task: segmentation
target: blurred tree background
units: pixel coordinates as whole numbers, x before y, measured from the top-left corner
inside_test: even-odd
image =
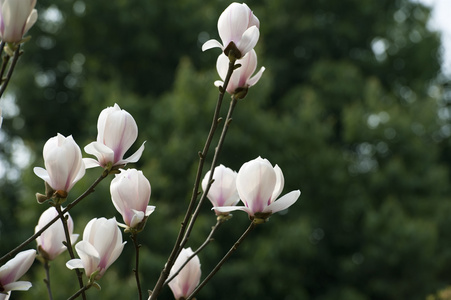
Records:
[[[197,299],[376,300],[422,299],[451,284],[451,191],[449,187],[451,116],[449,106],[451,95],[444,76],[440,72],[440,35],[427,28],[430,9],[410,0],[278,0],[246,1],[261,22],[261,35],[257,50],[259,65],[267,68],[262,79],[238,106],[219,162],[236,170],[246,161],[261,156],[282,167],[286,181],[284,193],[298,188],[303,192],[298,202],[287,211],[274,215],[269,222],[257,228],[222,269],[200,293]],[[217,38],[217,18],[231,2],[190,0],[166,1],[126,1],[38,0],[39,21],[29,32],[33,39],[27,43],[6,95],[0,102],[5,118],[0,136],[1,168],[0,252],[4,254],[32,233],[40,214],[47,206],[37,204],[33,194],[44,191],[44,183],[32,173],[32,166],[43,166],[42,148],[46,140],[58,133],[72,136],[82,148],[96,138],[96,121],[101,110],[116,103],[133,115],[139,126],[139,137],[131,152],[147,141],[143,156],[137,164],[127,166],[141,168],[152,184],[151,205],[158,206],[141,235],[141,279],[144,289],[152,288],[171,250],[191,192],[198,157],[208,130],[217,95],[215,62],[220,50],[200,51],[201,44],[211,38]],[[124,233],[127,244],[123,254],[100,281],[102,291],[88,290],[90,299],[134,299],[136,291],[132,268],[134,253],[130,238]],[[215,240],[200,256],[204,278],[246,228],[249,222],[245,213],[235,212],[232,220],[222,226]],[[111,203],[108,177],[87,200],[71,211],[78,234],[92,217],[119,217]],[[74,274],[63,265],[69,258],[66,252],[50,265],[55,299],[63,299],[78,289]],[[37,261],[27,276],[34,283],[30,291],[13,293],[12,299],[45,299],[44,270]],[[207,202],[189,243],[192,248],[199,246],[216,220]],[[101,174],[101,169],[91,169],[69,194],[70,202]],[[160,298],[172,299],[171,293],[167,287]]]

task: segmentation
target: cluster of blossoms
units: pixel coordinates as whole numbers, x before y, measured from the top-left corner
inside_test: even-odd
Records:
[[[215,85],[219,87],[223,85],[229,69],[229,62],[233,62],[241,66],[232,73],[232,74],[226,90],[229,94],[234,95],[238,100],[246,96],[248,88],[256,84],[259,80],[264,72],[265,68],[263,67],[252,77],[257,67],[257,56],[254,48],[259,40],[259,31],[260,23],[258,19],[246,4],[231,3],[224,11],[219,18],[218,23],[218,31],[222,41],[222,45],[218,40],[209,40],[203,44],[202,49],[204,51],[213,48],[218,47],[222,49],[223,53],[218,57],[216,67],[219,75],[223,81],[216,81]]]
[[[132,235],[132,239],[144,229],[147,219],[155,211],[155,206],[148,205],[151,194],[151,184],[141,170],[125,169],[126,164],[137,162],[143,153],[144,142],[132,156],[124,158],[125,154],[136,141],[138,134],[137,124],[130,114],[116,104],[100,112],[97,124],[97,139],[86,146],[83,150],[96,158],[83,158],[81,150],[72,136],[55,135],[46,142],[43,149],[44,168],[34,167],[34,173],[45,182],[45,194],[36,194],[39,203],[48,202],[52,206],[42,213],[35,228],[37,249],[22,251],[0,268],[0,300],[8,298],[12,290],[28,290],[31,286],[30,282],[17,281],[31,266],[37,254],[47,264],[76,242],[80,235],[74,233],[74,221],[61,205],[65,201],[74,185],[85,175],[87,168],[100,167],[104,169],[103,175],[116,174],[109,187],[113,205],[122,217],[124,223],[118,223],[115,218],[92,218],[84,228],[82,239],[74,246],[79,258],[75,258],[71,250],[71,258],[65,265],[70,269],[83,269],[88,279],[88,287],[95,284],[121,254],[125,246],[119,226]],[[244,210],[255,225],[266,222],[272,214],[288,208],[297,201],[301,191],[295,190],[279,198],[284,186],[284,176],[278,165],[273,166],[268,160],[259,157],[243,164],[238,173],[221,165],[206,173],[201,185],[207,198],[212,202],[213,209],[219,220],[228,220],[231,211]],[[245,98],[249,87],[258,82],[264,71],[264,66],[254,75],[257,65],[257,56],[254,48],[258,42],[260,22],[246,4],[232,3],[221,15],[218,21],[218,28],[222,43],[211,39],[203,45],[202,51],[219,46],[223,52],[218,56],[216,68],[222,81],[216,81],[215,85],[228,92],[235,99]],[[20,43],[23,35],[36,22],[37,14],[34,8],[36,0],[0,0],[0,32],[2,40],[7,43]],[[169,273],[170,278],[167,283],[176,299],[189,298],[200,282],[201,268],[199,257],[192,250],[181,245]],[[245,206],[238,206],[240,200]],[[2,118],[0,109],[0,127]]]

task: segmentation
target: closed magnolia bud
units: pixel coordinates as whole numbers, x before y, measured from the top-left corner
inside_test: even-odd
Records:
[[[201,268],[200,261],[197,255],[192,258],[168,284],[174,295],[175,299],[183,299],[188,297],[194,290],[200,282],[201,272]],[[182,249],[173,266],[170,271],[169,277],[172,277],[180,268],[190,256],[194,253],[190,248],[185,248],[187,249]]]
[[[21,41],[24,34],[33,26],[37,19],[37,12],[34,8],[37,0],[2,0],[0,3],[0,32],[2,41],[9,43],[16,43]]]
[[[67,240],[66,238],[63,225],[61,220],[59,220],[46,229],[36,240],[38,247],[38,252],[47,260],[53,260],[60,254],[68,248],[62,242]],[[42,213],[40,217],[37,225],[35,228],[35,232],[40,230],[58,215],[58,212],[55,207],[50,207]],[[74,224],[72,219],[68,212],[66,213],[68,230],[70,235],[72,245],[78,238],[78,234],[73,234]]]
[[[94,280],[100,279],[108,268],[120,255],[126,242],[122,242],[122,235],[120,230],[117,225],[115,218],[108,219],[104,218],[93,218],[86,226],[83,233],[83,240],[76,244],[75,248],[80,259],[73,259],[68,261],[66,265],[69,269],[82,268],[85,270],[86,275]]]
[[[210,40],[204,43],[202,47],[202,51],[217,47],[221,48],[226,56],[232,55],[234,57],[238,59],[243,57],[247,53],[254,48],[259,38],[259,28],[260,24],[258,19],[246,4],[232,3],[224,10],[218,20],[218,30],[222,43],[222,44],[215,40]]]
[[[98,166],[105,167],[109,164],[112,166],[123,165],[130,163],[137,162],[141,156],[144,149],[144,144],[132,155],[125,159],[123,157],[126,152],[133,144],[136,141],[138,133],[138,128],[136,123],[132,116],[127,111],[120,109],[119,105],[115,104],[114,107],[109,107],[103,110],[99,115],[97,127],[98,131],[97,140],[87,145],[84,149],[86,153],[96,156],[97,160],[89,158],[84,159],[87,168],[90,168]]]
[[[81,151],[79,147],[71,136],[65,137],[58,133],[58,135],[48,140],[44,146],[43,152],[44,162],[46,169],[36,167],[33,169],[35,174],[46,182],[53,190],[58,192],[60,197],[64,198],[74,185],[77,182],[85,175],[85,167],[82,158]]]
[[[208,192],[207,197],[210,201],[214,207],[228,206],[232,206],[236,204],[239,200],[239,198],[236,187],[236,179],[237,173],[229,168],[222,165],[215,168],[213,176],[213,182]],[[210,176],[210,171],[208,171],[204,177],[202,181],[202,187],[204,191],[206,190]],[[215,211],[218,216],[221,212]]]
[[[118,212],[122,215],[125,224],[130,228],[135,228],[142,229],[143,225],[142,222],[146,220],[149,215],[155,210],[155,206],[148,206],[149,200],[151,193],[151,186],[149,182],[142,172],[135,169],[129,169],[125,170],[121,169],[119,174],[116,174],[110,185],[110,190],[113,203]]]
[[[242,65],[233,72],[229,82],[226,90],[229,94],[234,95],[239,99],[241,99],[245,97],[248,88],[256,84],[260,79],[265,69],[263,66],[254,76],[252,76],[256,69],[257,65],[257,56],[254,50],[249,51],[243,58],[236,61],[236,63]],[[229,61],[227,57],[222,53],[217,60],[217,65],[216,65],[218,73],[222,80],[225,80],[228,71],[229,65]],[[216,81],[215,84],[217,86],[221,86],[225,83],[222,81]]]
[[[1,292],[8,292],[14,290],[27,290],[33,285],[29,282],[23,281],[16,281],[26,273],[33,263],[35,259],[36,255],[36,250],[27,250],[18,253],[14,258],[10,260],[4,265],[0,267],[0,284]]]

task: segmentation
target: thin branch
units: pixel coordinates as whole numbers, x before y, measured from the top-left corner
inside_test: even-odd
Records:
[[[6,261],[10,259],[19,252],[26,246],[33,241],[38,237],[54,223],[61,217],[56,216],[38,231],[37,232],[14,249],[10,251],[2,257],[0,259],[0,266],[7,262]],[[105,178],[106,178],[109,172],[103,172],[101,176],[81,195],[75,200],[68,205],[62,212],[63,214],[67,212],[94,191],[95,187]]]
[[[1,75],[0,80],[1,78],[2,84],[0,90],[0,97],[3,95],[4,91],[5,91],[10,79],[11,79],[14,69],[19,58],[22,53],[20,49],[20,43],[17,47],[17,48],[14,53],[13,59],[10,65],[6,76],[5,81],[3,81],[3,74],[4,70],[3,69],[3,65],[2,68]],[[9,57],[9,56],[10,55],[6,56]]]
[[[224,224],[225,219],[218,218],[216,224],[212,227],[211,231],[204,242],[203,243],[197,250],[193,252],[194,253],[187,258],[187,259],[175,273],[164,282],[164,285],[166,285],[175,278],[189,261],[199,253],[212,241],[213,241],[213,236],[215,232],[219,227],[223,222]]]
[[[49,299],[49,300],[53,300],[53,298],[50,283],[50,275],[49,268],[50,270],[49,261],[50,260],[44,259],[44,267],[46,275],[46,279],[44,279],[44,281],[46,285],[48,293]]]
[[[187,229],[184,237],[181,243],[181,248],[183,248],[189,238],[191,232],[193,228],[195,222],[200,211],[200,207],[201,207],[208,193],[210,188],[213,181],[213,177],[215,168],[217,164],[217,161],[225,139],[229,126],[232,120],[232,115],[237,103],[238,99],[233,96],[232,97],[226,119],[224,123],[222,132],[216,148],[215,149],[215,153],[211,165],[207,188],[203,193],[198,203],[195,211],[191,219]]]
[[[248,228],[246,230],[242,235],[227,253],[210,273],[197,287],[192,293],[192,294],[187,297],[186,300],[191,300],[208,282],[220,269],[222,266],[228,259],[237,249],[238,247],[241,243],[257,225],[258,224],[252,221]]]
[[[74,294],[70,297],[69,296],[68,300],[73,300],[77,298],[78,298],[79,295],[83,293],[91,287],[93,285],[89,285],[89,284],[85,286],[84,286]]]
[[[213,137],[218,125],[220,109],[222,105],[222,101],[228,84],[235,67],[235,59],[232,59],[229,64],[228,72],[224,81],[224,85],[218,90],[220,90],[210,130],[205,143],[203,150],[199,155],[199,161],[192,194],[189,205],[182,223],[176,240],[173,248],[164,268],[161,272],[157,282],[152,291],[149,300],[155,300],[162,288],[178,255],[182,249],[181,242],[185,236],[186,226],[194,209],[195,202],[199,194],[199,187],[201,180],[204,163]]]
[[[138,242],[137,239],[137,235],[135,234],[131,234],[131,238],[135,247],[135,267],[133,270],[135,277],[138,290],[138,299],[141,300],[142,300],[142,293],[139,276],[139,250],[141,246]]]
[[[68,251],[71,258],[72,259],[76,258],[75,257],[73,250],[73,248],[71,242],[71,238],[67,223],[67,219],[64,215],[61,209],[61,204],[56,204],[55,207],[58,213],[64,229],[66,241],[64,243]],[[80,270],[76,268],[75,270],[79,284],[80,289],[82,289],[84,285],[82,277],[82,274]],[[86,300],[86,296],[83,290],[81,293],[83,299]]]

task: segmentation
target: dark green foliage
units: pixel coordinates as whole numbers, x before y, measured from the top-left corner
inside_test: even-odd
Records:
[[[261,156],[280,166],[285,174],[285,192],[300,188],[302,194],[298,202],[287,211],[272,216],[269,222],[258,227],[199,295],[197,299],[252,299],[377,300],[422,299],[451,284],[451,204],[449,184],[450,148],[449,100],[439,75],[439,35],[426,27],[430,11],[412,0],[345,0],[339,1],[269,0],[247,2],[261,21],[261,37],[257,49],[259,65],[267,68],[261,80],[238,105],[219,162],[236,170],[246,161]],[[140,162],[129,167],[141,168],[152,184],[151,205],[158,206],[138,238],[141,243],[141,281],[145,290],[152,288],[170,252],[191,193],[198,157],[208,131],[218,91],[212,83],[218,79],[214,66],[219,49],[202,53],[200,47],[208,38],[218,38],[216,21],[229,2],[209,2],[193,0],[169,1],[61,1],[57,3],[41,0],[37,3],[40,14],[8,90],[14,93],[20,114],[4,118],[1,160],[10,160],[15,151],[12,141],[20,137],[33,154],[30,166],[24,169],[19,181],[13,176],[19,167],[10,162],[1,181],[0,248],[2,254],[31,234],[40,214],[47,206],[37,204],[33,194],[43,191],[44,185],[32,172],[32,166],[43,166],[41,151],[46,140],[57,133],[72,134],[81,148],[96,138],[96,120],[101,110],[116,103],[131,113],[138,123],[139,137],[130,154],[146,140],[146,148]],[[134,256],[131,239],[124,233],[124,240],[128,240],[124,253],[100,281],[103,291],[89,290],[88,297],[94,299],[134,298],[136,293],[132,267]],[[235,211],[233,218],[221,227],[214,241],[200,256],[204,278],[248,226],[247,214]],[[108,177],[86,201],[72,211],[77,232],[81,233],[86,223],[93,217],[120,217],[111,204]],[[75,274],[66,270],[64,263],[69,258],[67,252],[51,265],[56,300],[76,291]],[[195,248],[201,244],[216,220],[207,202],[187,246]],[[44,299],[46,294],[41,266],[37,262],[28,275],[34,286],[29,292],[13,293],[22,299]],[[94,168],[69,194],[70,201],[83,192],[102,171]],[[159,298],[172,299],[167,287]],[[222,113],[224,118],[230,99],[226,96]]]

